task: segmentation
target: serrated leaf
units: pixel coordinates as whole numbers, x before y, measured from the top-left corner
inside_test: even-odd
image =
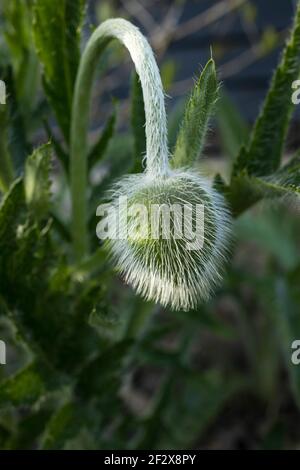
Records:
[[[101,180],[92,190],[91,201],[91,207],[92,213],[94,216],[97,207],[92,203],[94,202],[98,205],[105,192],[116,178],[131,171],[134,164],[132,146],[132,141],[127,134],[122,134],[119,136],[115,136],[110,145],[101,163],[102,164],[103,176]]]
[[[107,121],[98,141],[96,143],[92,148],[89,154],[88,159],[89,169],[92,169],[94,165],[100,161],[103,157],[108,148],[109,145],[114,134],[116,122],[116,112],[114,111]]]
[[[51,148],[49,144],[43,146],[36,149],[31,156],[27,159],[25,167],[24,181],[25,195],[27,204],[30,209],[36,218],[40,219],[46,215],[49,209],[50,195],[50,181],[49,177],[51,154]]]
[[[294,27],[290,38],[285,49],[280,63],[272,79],[271,86],[266,98],[261,112],[257,120],[247,147],[241,151],[234,166],[233,176],[244,170],[250,175],[261,176],[265,176],[276,171],[279,166],[290,119],[294,106],[292,102],[292,83],[299,77],[300,71],[300,4],[298,4]]]
[[[221,134],[222,142],[227,155],[232,159],[236,158],[241,147],[247,140],[248,136],[248,129],[243,117],[239,112],[228,95],[223,92],[217,106],[217,117]]]
[[[214,178],[213,185],[214,188],[218,191],[222,193],[224,193],[226,187],[225,182],[222,176],[218,173],[217,173]]]
[[[179,131],[173,157],[172,164],[175,168],[192,164],[201,153],[203,149],[209,122],[212,112],[218,96],[218,85],[214,60],[210,58],[196,83],[186,107],[184,118]]]
[[[14,184],[2,202],[0,209],[0,291],[7,304],[9,316],[22,340],[28,344],[30,349],[36,349],[40,354],[40,349],[36,344],[45,342],[55,316],[52,311],[47,325],[40,321],[36,313],[39,303],[35,299],[35,295],[40,289],[39,300],[45,292],[45,288],[48,271],[49,261],[54,251],[50,249],[49,232],[50,225],[42,226],[33,223],[32,218],[28,218],[28,212],[25,201],[23,180],[19,179]],[[41,333],[46,326],[45,334]],[[44,306],[43,311],[44,315],[46,310]]]
[[[134,172],[140,172],[144,169],[142,164],[146,151],[145,116],[144,104],[142,88],[139,77],[136,72],[132,78],[131,95],[131,124],[134,140],[134,155],[135,159]]]
[[[69,138],[70,120],[74,85],[80,56],[80,32],[82,20],[84,4],[84,0],[35,0],[34,5],[34,15],[33,30],[35,43],[38,55],[44,68],[44,87],[50,103],[54,110],[63,134],[68,143]]]
[[[33,443],[35,443],[43,431],[51,415],[50,407],[45,406],[41,406],[36,410],[33,408],[30,413],[23,418],[19,421],[17,429],[12,438],[7,441],[7,448],[10,450],[31,450],[33,446]]]

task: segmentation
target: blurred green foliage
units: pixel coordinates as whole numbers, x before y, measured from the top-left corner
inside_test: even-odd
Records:
[[[220,95],[217,119],[232,176],[227,184],[221,175],[216,175],[215,184],[226,196],[234,214],[240,216],[235,223],[236,241],[225,282],[210,303],[190,312],[169,312],[139,299],[115,277],[95,236],[95,209],[112,180],[126,172],[139,171],[141,154],[145,147],[142,98],[138,80],[134,76],[131,94],[131,133],[115,134],[118,108],[113,111],[90,155],[90,174],[97,169],[103,177],[95,184],[89,183],[90,232],[93,255],[78,266],[72,259],[68,221],[68,142],[73,88],[78,66],[84,1],[4,0],[2,8],[4,15],[3,32],[7,50],[0,66],[8,88],[7,117],[1,107],[0,172],[1,176],[0,229],[0,337],[8,343],[8,366],[0,368],[0,449],[79,449],[175,449],[218,446],[225,431],[231,447],[285,448],[300,446],[300,368],[291,364],[291,343],[300,337],[300,292],[299,219],[300,165],[298,153],[287,162],[282,162],[284,142],[291,116],[291,84],[300,71],[300,10],[298,6],[294,28],[259,117],[251,133],[227,97]],[[170,130],[176,157],[185,164],[188,157],[195,160],[201,151],[209,119],[216,100],[217,86],[214,64],[211,60],[200,76],[188,101],[180,125],[181,103],[170,119]],[[43,123],[51,143],[34,149]],[[62,138],[55,136],[50,126],[52,110]],[[61,161],[64,171],[59,171],[56,161]],[[109,14],[102,9],[101,16]]]

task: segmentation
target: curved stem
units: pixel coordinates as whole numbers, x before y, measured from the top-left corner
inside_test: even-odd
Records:
[[[72,229],[75,253],[77,260],[82,259],[88,251],[86,194],[87,178],[87,162],[88,144],[87,139],[90,97],[94,74],[99,57],[110,40],[115,38],[125,45],[129,52],[134,63],[142,84],[146,121],[146,172],[153,176],[165,176],[169,169],[168,159],[167,126],[163,90],[159,71],[151,48],[146,39],[136,27],[126,20],[120,19],[112,19],[104,22],[95,30],[88,43],[81,60],[77,77],[75,88],[72,111],[71,138],[71,182],[72,204]]]

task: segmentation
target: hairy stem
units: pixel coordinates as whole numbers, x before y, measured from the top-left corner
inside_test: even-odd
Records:
[[[0,109],[0,187],[1,191],[6,192],[8,189],[14,178],[14,172],[12,163],[7,148],[6,129],[5,120],[6,118],[3,112]]]
[[[158,68],[151,48],[146,39],[135,26],[123,19],[112,19],[104,22],[95,30],[88,43],[81,60],[77,77],[73,102],[71,132],[71,182],[72,204],[72,230],[75,254],[78,261],[84,257],[88,251],[87,216],[87,165],[88,143],[87,135],[88,131],[89,105],[94,74],[99,57],[108,43],[113,39],[118,39],[128,50],[134,63],[142,84],[146,121],[146,136],[147,140],[146,155],[147,173],[153,176],[164,177],[168,172],[169,168],[168,159],[167,128],[163,89]]]

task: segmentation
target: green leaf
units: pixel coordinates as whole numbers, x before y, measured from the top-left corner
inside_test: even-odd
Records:
[[[55,376],[43,365],[34,362],[26,367],[24,369],[0,383],[0,407],[8,406],[31,405],[49,392],[57,387],[59,382],[54,379]]]
[[[173,109],[169,112],[168,119],[168,135],[169,143],[170,147],[174,147],[177,139],[177,136],[179,127],[184,115],[185,105],[185,100],[181,98],[174,105]]]
[[[114,111],[107,121],[102,133],[101,134],[99,139],[93,147],[90,152],[88,157],[89,165],[89,169],[92,169],[94,165],[102,159],[106,152],[114,134],[116,122],[116,112]]]
[[[145,116],[143,94],[141,85],[140,80],[136,72],[132,78],[131,97],[131,123],[134,140],[134,151],[135,161],[134,172],[141,172],[143,168],[142,165],[143,158],[145,155],[146,151]]]
[[[37,219],[40,219],[46,215],[49,209],[50,195],[50,181],[49,177],[51,153],[51,146],[47,144],[35,150],[31,156],[27,159],[25,167],[24,181],[25,195],[27,204]]]
[[[194,88],[186,107],[183,121],[178,135],[173,158],[173,167],[179,167],[192,164],[201,153],[203,149],[204,145],[210,117],[218,97],[218,85],[214,60],[210,59],[201,74]]]
[[[223,92],[217,106],[217,117],[221,134],[222,142],[226,153],[232,159],[236,158],[241,147],[247,140],[248,136],[248,129],[243,117],[239,112],[228,95]]]
[[[74,87],[80,55],[80,34],[85,0],[35,0],[34,5],[34,17],[33,28],[35,43],[38,55],[44,68],[44,87],[49,100],[54,110],[63,134],[68,143],[69,138],[70,120]]]
[[[276,171],[279,166],[290,119],[294,106],[291,99],[292,93],[292,83],[299,77],[300,69],[300,4],[298,4],[294,27],[290,38],[285,49],[280,63],[273,77],[270,89],[265,100],[264,105],[253,130],[248,146],[241,151],[234,166],[233,176],[244,170],[251,175],[260,176],[265,176]]]
[[[54,136],[52,132],[48,122],[45,119],[44,123],[44,126],[48,136],[49,141],[52,145],[56,155],[62,164],[63,167],[67,175],[68,173],[69,159],[68,155],[65,151],[61,144]]]

